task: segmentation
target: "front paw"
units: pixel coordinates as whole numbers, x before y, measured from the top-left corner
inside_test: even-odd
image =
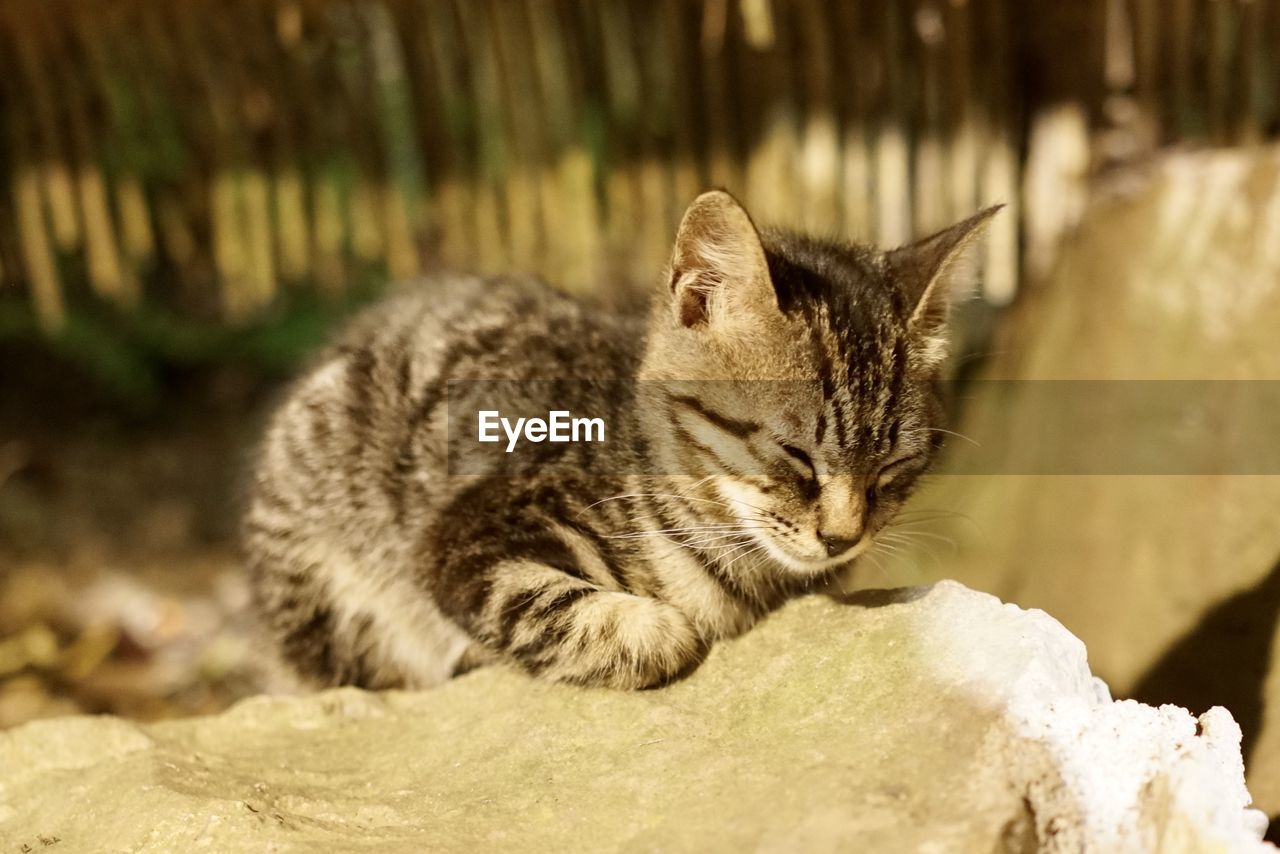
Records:
[[[620,593],[600,593],[583,602],[574,615],[571,646],[578,653],[561,674],[549,674],[564,681],[629,690],[657,687],[685,675],[699,664],[707,652],[708,644],[681,610],[655,599]]]

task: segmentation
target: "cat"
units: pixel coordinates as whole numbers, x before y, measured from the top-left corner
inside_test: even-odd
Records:
[[[780,231],[759,231],[741,205],[725,191],[709,191],[692,202],[681,219],[667,273],[647,315],[616,316],[594,310],[533,280],[454,277],[433,280],[376,306],[355,321],[298,381],[268,426],[256,466],[242,538],[256,605],[276,650],[304,686],[429,687],[478,665],[505,662],[546,680],[626,689],[660,686],[694,669],[714,641],[742,633],[789,598],[820,587],[852,564],[892,520],[941,443],[938,376],[946,352],[948,310],[995,206],[907,247],[886,251]],[[465,380],[556,381],[559,407],[601,418],[610,430],[607,443],[541,444],[529,459],[508,459],[458,475],[449,444],[450,390]]]

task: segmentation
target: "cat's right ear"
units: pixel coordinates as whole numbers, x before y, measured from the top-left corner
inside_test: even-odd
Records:
[[[991,219],[1004,205],[994,205],[936,234],[885,254],[886,265],[893,279],[906,296],[909,314],[907,324],[923,362],[936,366],[945,356],[947,348],[947,320],[952,304],[964,296],[973,279],[981,235]]]
[[[677,235],[667,279],[675,321],[686,327],[711,326],[749,316],[759,310],[777,310],[777,302],[760,236],[746,211],[728,192],[716,190],[704,193],[692,202],[684,214]]]

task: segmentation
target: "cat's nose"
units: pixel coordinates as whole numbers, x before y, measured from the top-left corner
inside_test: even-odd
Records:
[[[848,551],[858,544],[861,538],[861,533],[853,538],[829,535],[819,532],[818,537],[823,544],[829,557],[835,557]]]

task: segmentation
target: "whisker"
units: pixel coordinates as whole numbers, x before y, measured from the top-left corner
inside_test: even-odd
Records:
[[[592,503],[583,509],[589,509],[609,501],[648,497],[659,498],[671,498],[690,501],[699,501],[718,505],[733,510],[733,506],[721,501],[671,493],[632,493],[607,497]]]
[[[902,547],[907,547],[920,550],[933,562],[937,569],[941,569],[942,565],[942,561],[933,549],[922,543],[917,542],[893,539],[888,542],[897,544]],[[884,536],[883,531],[880,536]]]
[[[837,572],[831,577],[835,582],[840,591],[842,597],[848,597],[848,592],[844,584],[847,568]]]
[[[972,444],[976,447],[981,447],[980,443],[974,439],[964,434],[954,431],[942,428],[916,428],[900,431],[904,434],[912,434],[922,432],[936,432],[957,437]]]
[[[953,512],[937,511],[935,515],[921,515],[926,511],[916,511],[912,513],[901,513],[890,523],[889,527],[913,529],[918,526],[956,520],[964,522],[976,533],[981,534],[983,530],[982,525],[966,514]]]
[[[745,558],[763,551],[766,547],[762,544],[758,544],[753,548],[748,550],[742,554],[739,555],[722,568],[726,571]]]
[[[771,515],[769,511],[737,498],[731,498],[730,501],[737,505],[743,506],[767,515]]]
[[[682,549],[692,552],[696,552],[700,549],[704,549],[708,546],[700,542],[684,542],[676,540],[670,540],[670,544],[674,547],[662,553],[661,557],[666,557]],[[714,540],[736,538],[743,538],[741,543],[735,543],[731,542],[721,547],[724,548],[736,548],[749,543],[750,539],[741,534],[733,534],[722,537],[713,538],[711,549],[718,548],[714,544]]]
[[[880,561],[873,548],[864,552],[862,556],[867,558],[871,562],[873,567],[878,571],[885,582],[891,584],[892,580],[891,576],[884,565]]]
[[[748,536],[740,543],[723,547],[722,553],[718,557],[722,560],[745,547],[756,545],[761,545],[760,541],[752,537]]]
[[[697,526],[657,529],[645,529],[615,534],[604,535],[609,539],[622,539],[669,534],[692,533],[704,533],[714,531],[739,530],[757,530],[759,526],[736,523],[722,523]]]
[[[957,543],[955,539],[944,535],[928,531],[908,530],[900,530],[890,524],[881,532],[881,536],[891,535],[911,541],[916,538],[923,538],[941,542],[949,546],[954,550],[958,549]]]
[[[944,564],[942,560],[934,550],[924,543],[918,542],[898,540],[890,540],[901,545],[922,551],[932,564],[934,568],[940,572],[943,570]],[[952,550],[953,554],[958,551],[952,543]]]
[[[900,511],[897,515],[899,518],[908,517],[927,516],[932,517],[954,517],[969,518],[966,514],[952,510],[940,508],[919,508],[917,509],[906,510]]]
[[[879,538],[875,544],[882,549],[887,551],[891,554],[899,554],[901,551],[901,547],[888,544]]]
[[[706,547],[713,544],[729,540],[731,545],[734,541],[745,542],[750,542],[752,541],[747,532],[735,532],[731,533],[704,537],[700,539],[688,542],[687,545],[698,547]]]

